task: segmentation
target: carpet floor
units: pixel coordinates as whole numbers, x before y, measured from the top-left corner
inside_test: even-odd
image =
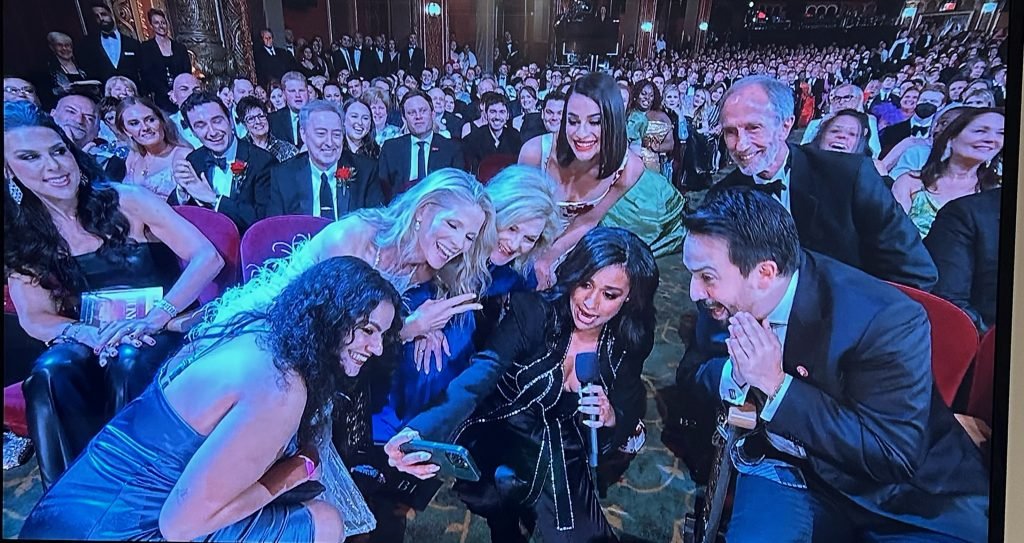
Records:
[[[619,483],[611,487],[602,503],[606,517],[625,542],[681,542],[682,517],[692,509],[696,488],[684,464],[665,447],[660,437],[663,425],[664,401],[659,391],[674,382],[675,369],[684,349],[677,332],[680,315],[694,306],[687,296],[689,273],[682,267],[679,253],[660,258],[661,283],[656,296],[658,324],[654,350],[646,362],[642,377],[647,391],[648,404],[645,419],[648,434],[645,446],[632,463]],[[459,543],[485,541],[489,539],[485,520],[471,514],[447,486],[442,489],[424,512],[410,512],[406,542]],[[4,539],[16,537],[26,516],[41,496],[37,464],[33,457],[27,464],[3,473],[3,535]]]

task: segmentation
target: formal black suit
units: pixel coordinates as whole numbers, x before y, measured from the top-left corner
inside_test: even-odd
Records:
[[[814,77],[812,78],[807,78],[804,80],[809,86],[811,94],[815,101],[815,109],[818,114],[822,113],[823,99],[826,92],[826,77]]]
[[[744,448],[759,447],[771,456],[798,466],[806,474],[810,491],[843,496],[874,515],[890,518],[916,527],[979,542],[987,540],[988,479],[980,453],[939,395],[932,377],[930,329],[925,309],[895,288],[826,256],[805,251],[785,336],[783,370],[793,378],[770,422],[758,421],[760,426],[801,446],[807,454],[804,462],[773,449],[762,433],[749,437]],[[718,396],[726,358],[712,355],[698,368],[690,385],[704,397]],[[746,498],[737,493],[735,504],[737,512]],[[702,311],[699,318],[710,318]]]
[[[92,34],[86,36],[78,46],[78,58],[81,62],[82,67],[91,77],[103,82],[115,75],[125,76],[135,82],[139,82],[140,43],[132,37],[120,32],[121,48],[117,66],[113,65],[102,46],[100,30],[95,29]]]
[[[790,145],[790,194],[791,210],[800,238],[801,245],[808,249],[820,252],[883,279],[929,291],[936,282],[937,272],[916,228],[894,199],[879,175],[872,161],[866,157]],[[733,186],[754,184],[754,180],[737,169],[711,189],[718,190]]]
[[[474,173],[478,172],[481,161],[488,156],[499,154],[508,154],[518,157],[522,144],[520,133],[513,128],[506,126],[503,130],[497,146],[489,126],[485,126],[471,132],[463,141],[463,146],[466,159],[466,166],[468,170]]]
[[[399,67],[408,74],[410,73],[419,79],[425,67],[425,54],[422,48],[418,47],[414,48],[410,56],[409,47],[399,49]]]
[[[463,122],[462,118],[452,113],[446,112],[441,115],[441,123],[446,130],[450,133],[451,139],[460,140],[462,130]]]
[[[952,302],[965,311],[982,333],[995,323],[998,281],[999,229],[1001,198],[1001,187],[976,194],[956,199],[946,204],[938,213],[924,242],[935,262],[939,272],[939,279],[932,293]]]
[[[270,133],[279,139],[291,143],[297,147],[302,148],[298,139],[302,137],[297,132],[291,116],[291,110],[286,107],[282,109],[271,113],[268,118],[268,121]]]
[[[312,170],[308,153],[302,153],[275,166],[270,173],[269,199],[266,216],[293,215],[313,215]],[[339,217],[349,212],[368,207],[381,206],[383,198],[378,181],[376,161],[362,155],[356,155],[345,149],[337,165],[355,169],[355,177],[345,186],[338,186],[336,208]]]
[[[382,70],[383,59],[377,57],[379,50],[375,47],[364,47],[362,51],[361,59],[360,74],[364,79],[368,81],[374,78],[385,74]],[[382,56],[386,58],[386,52]]]
[[[867,105],[867,110],[869,111],[875,107],[886,102],[899,106],[900,97],[896,93],[891,90],[884,100],[880,90],[880,92],[873,97],[872,98]]]
[[[912,135],[911,119],[908,119],[902,122],[890,125],[881,131],[880,135],[881,153],[880,157],[883,158],[897,145],[902,141]]]
[[[289,71],[298,69],[298,64],[293,55],[283,48],[277,47],[272,48],[275,54],[270,54],[265,46],[261,42],[254,45],[253,53],[256,73],[259,84],[265,87],[269,84],[271,80],[280,80],[284,73]]]
[[[168,93],[171,89],[171,83],[178,74],[191,72],[191,62],[187,49],[179,41],[171,40],[171,57],[165,57],[160,50],[155,38],[141,43],[139,51],[140,62],[139,73],[139,80],[140,94],[151,94],[158,107],[165,111],[177,112],[177,107],[170,100]]]
[[[351,77],[357,75],[357,71],[355,65],[352,52],[352,48],[346,48],[342,47],[331,53],[332,62],[335,70],[335,75],[342,70],[348,70]]]
[[[412,134],[408,134],[385,141],[382,147],[378,162],[380,181],[387,203],[396,195],[408,189],[413,183],[410,178],[416,165],[411,163],[412,143]],[[427,172],[432,173],[438,170],[449,167],[463,169],[465,165],[463,151],[459,143],[434,133],[431,140],[430,151],[427,158]]]
[[[229,196],[222,197],[217,210],[233,220],[242,234],[251,224],[264,217],[268,201],[271,168],[279,163],[269,152],[238,138],[235,160],[246,163],[245,173],[233,185]],[[214,163],[212,152],[205,146],[192,151],[186,158],[198,174],[205,174],[208,181],[212,184]],[[179,201],[177,189],[169,194],[168,201],[171,205],[200,205],[191,197],[186,201]]]

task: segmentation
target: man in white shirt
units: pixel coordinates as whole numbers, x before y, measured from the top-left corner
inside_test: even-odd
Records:
[[[394,196],[404,191],[430,173],[446,167],[464,168],[464,159],[462,149],[459,143],[434,133],[435,118],[432,101],[429,96],[418,90],[408,91],[399,106],[409,133],[402,136],[385,141],[381,149],[378,164],[380,183],[388,201]]]
[[[309,93],[306,78],[300,72],[291,71],[284,74],[281,79],[287,107],[270,114],[269,119],[271,133],[277,138],[291,143],[302,151],[303,145],[302,134],[299,127],[299,112],[309,100]]]
[[[254,87],[251,81],[243,77],[235,77],[232,81],[230,89],[232,97],[231,105],[225,104],[231,109],[237,106],[241,99],[247,96],[252,96],[254,93]],[[238,116],[236,112],[232,112],[234,120],[236,121],[236,133],[240,138],[244,138],[247,134],[247,130],[243,121]]]
[[[171,89],[168,94],[171,102],[179,109],[186,99],[198,90],[201,90],[201,82],[190,73],[183,73],[174,78]],[[178,130],[183,139],[191,146],[196,149],[202,146],[201,141],[197,138],[179,110],[179,111],[169,115],[169,119],[174,123],[174,127]]]
[[[698,358],[693,380],[685,384],[685,393],[717,406],[751,404],[757,411],[757,426],[728,451],[737,472],[732,518],[725,538],[732,543],[775,541],[826,541],[856,533],[865,541],[965,542],[986,540],[988,500],[988,477],[979,451],[936,390],[932,370],[930,329],[924,308],[895,288],[826,256],[802,249],[793,217],[768,195],[751,187],[736,187],[709,194],[699,209],[684,219],[688,234],[683,247],[683,263],[692,274],[688,293],[701,309],[697,330],[711,330],[710,319],[727,326],[724,351]]]
[[[178,187],[167,200],[173,205],[195,205],[212,209],[226,215],[234,221],[240,232],[262,217],[266,206],[270,169],[277,161],[270,153],[237,137],[226,105],[210,91],[201,91],[190,95],[181,106],[182,113],[201,142],[200,147],[173,165],[173,175]]]
[[[289,53],[286,49],[274,46],[274,37],[271,29],[265,28],[260,31],[261,42],[255,45],[253,50],[255,67],[258,82],[266,87],[274,79],[280,79],[284,73],[290,70],[297,69],[298,64],[293,54]]]
[[[324,100],[312,100],[300,110],[300,124],[307,151],[299,154],[272,168],[270,175],[269,199],[266,216],[297,214],[326,218],[333,221],[352,211],[379,205],[382,201],[374,160],[344,151],[343,112],[338,104]]]
[[[107,5],[101,1],[96,1],[91,4],[91,13],[94,18],[95,26],[86,38],[79,52],[83,68],[88,76],[102,82],[115,75],[122,75],[134,81],[139,81],[138,53],[140,45],[138,41],[132,37],[123,34],[118,30],[114,16]]]

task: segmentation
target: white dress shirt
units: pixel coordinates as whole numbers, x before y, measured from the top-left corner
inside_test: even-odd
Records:
[[[335,175],[337,168],[337,163],[327,170],[320,170],[310,159],[313,204],[312,209],[313,216],[317,217],[321,217],[321,201],[320,197],[321,175],[326,173],[328,182],[334,203],[333,206],[335,217],[325,217],[331,220],[337,220],[338,216],[337,201],[337,185],[335,181]]]
[[[424,164],[429,172],[430,154],[433,134],[432,132],[422,139],[418,138],[414,135],[410,135],[411,139],[411,151],[409,179],[411,182],[417,178],[419,146],[419,142],[425,142],[424,150],[425,160]],[[427,175],[427,172],[422,172],[424,177]]]
[[[780,195],[773,195],[785,208],[788,212],[792,213],[790,204],[791,200],[790,191],[790,172],[788,166],[788,157],[789,151],[787,147],[787,160],[783,162],[779,169],[768,179],[763,178],[759,175],[755,174],[753,178],[756,184],[761,185],[767,184],[777,180],[781,181],[785,188]]]
[[[107,56],[110,60],[113,66],[117,69],[122,47],[120,32],[115,29],[112,37],[104,36],[101,32],[100,41],[101,39],[101,44]]]
[[[190,128],[183,126],[183,117],[180,111],[169,116],[169,118],[175,125],[183,139],[194,149],[202,148],[202,143]]]
[[[784,353],[787,331],[796,291],[799,280],[799,269],[793,275],[782,298],[778,304],[768,315],[766,319],[781,344]],[[720,397],[728,403],[739,406],[743,404],[749,391],[749,383],[741,386],[733,379],[733,365],[731,359],[727,359],[724,365],[719,387]],[[793,379],[791,375],[785,374],[781,386],[775,396],[768,399],[761,411],[760,418],[767,422],[772,420],[784,398]],[[802,446],[771,432],[767,432],[767,437],[775,448],[790,455],[803,458],[807,456]]]
[[[213,189],[219,196],[230,196],[232,192],[233,179],[233,175],[231,171],[231,165],[234,161],[237,153],[238,142],[238,138],[233,138],[232,143],[225,152],[223,156],[226,161],[226,166],[224,170],[215,165],[213,169],[213,177],[210,181]]]

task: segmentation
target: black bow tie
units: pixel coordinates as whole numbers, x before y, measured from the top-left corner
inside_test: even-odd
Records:
[[[227,162],[225,157],[218,157],[214,156],[216,157],[212,157],[211,162],[214,166],[218,167],[220,170],[225,171],[227,170]]]
[[[101,36],[104,38],[112,38],[110,39],[116,38],[116,36],[115,31],[105,32],[101,32]]]
[[[758,189],[777,197],[781,197],[782,192],[787,189],[785,185],[781,180],[775,180],[768,183],[756,185]]]
[[[911,126],[911,136],[927,136],[929,127],[925,126]]]

